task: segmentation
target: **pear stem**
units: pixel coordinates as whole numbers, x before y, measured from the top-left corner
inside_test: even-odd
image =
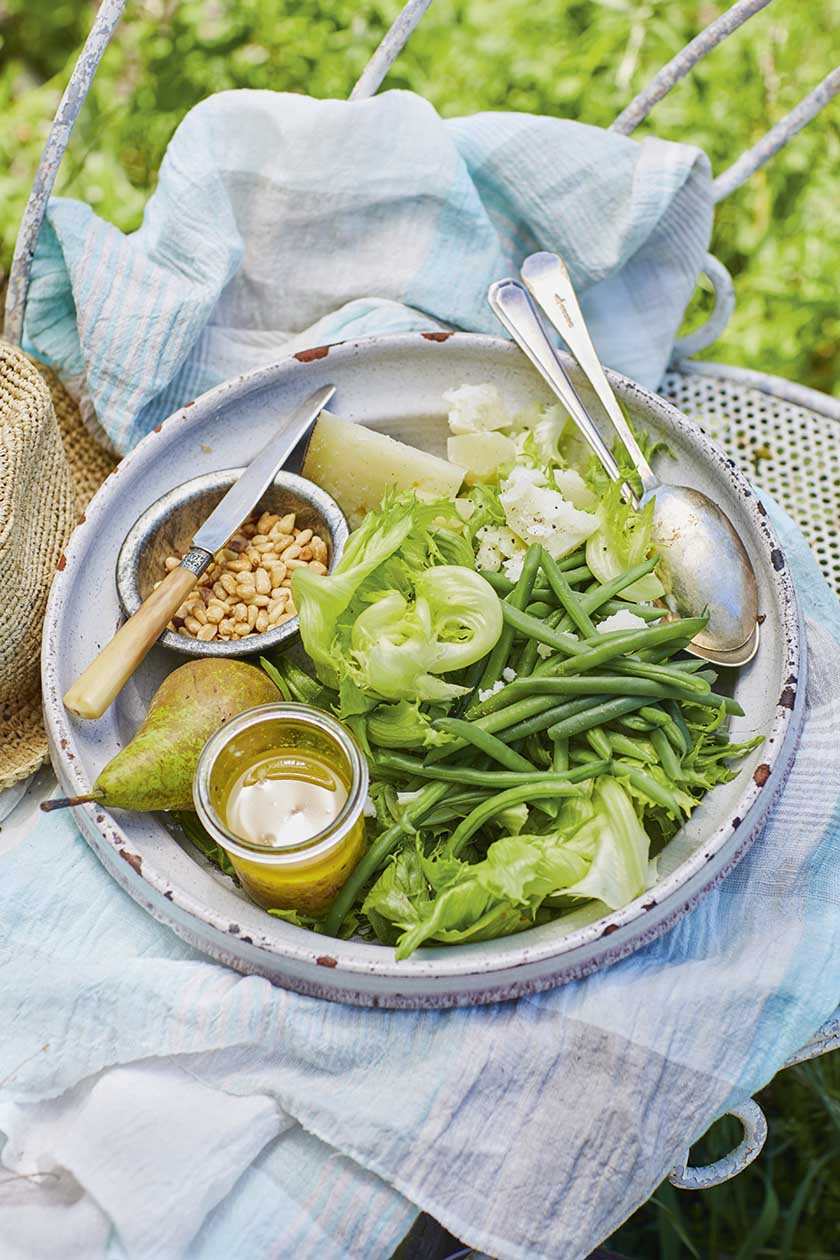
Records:
[[[64,809],[91,802],[101,800],[103,796],[103,792],[92,792],[92,793],[69,797],[52,799],[42,802],[40,807],[42,811],[49,812]]]

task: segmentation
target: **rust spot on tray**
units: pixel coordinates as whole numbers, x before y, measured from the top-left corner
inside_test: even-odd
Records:
[[[757,508],[759,512],[762,516],[767,516],[767,511],[763,503],[759,500],[757,500]]]
[[[763,625],[766,620],[766,614],[758,614],[756,618],[757,624]]]
[[[645,913],[649,911],[656,907],[657,903],[655,899],[643,904],[642,909]]]
[[[782,691],[779,702],[779,706],[792,710],[794,707],[796,692],[794,687],[786,686]]]
[[[608,924],[604,929],[601,934],[602,937],[608,936],[618,930],[619,930],[619,924]]]
[[[193,406],[195,401],[196,400],[191,400],[191,401],[185,404],[184,404],[182,409],[185,410]]]
[[[337,960],[334,956],[327,955],[316,956],[316,965],[328,968],[335,968],[337,965]]]
[[[771,562],[775,570],[778,571],[782,570],[785,566],[785,559],[782,550],[778,548],[773,548],[770,555]]]
[[[58,572],[60,572],[64,570],[66,566],[66,555],[62,552],[56,567]]]
[[[238,935],[240,934],[240,925],[237,923],[230,923],[227,930],[229,934]]]
[[[125,849],[119,849],[120,856],[139,874],[142,874],[142,858],[137,854],[132,853]]]
[[[104,814],[97,814],[96,817],[96,823],[100,824],[104,823],[105,819]]]
[[[253,938],[247,935],[242,935],[241,939],[243,943],[253,944]]]
[[[434,342],[442,343],[452,336],[452,332],[424,332],[420,335],[425,339]]]
[[[736,829],[740,826],[742,819],[737,816],[732,819],[732,823],[731,823],[733,830],[738,830]]]
[[[86,519],[86,514],[83,512],[79,517],[77,522],[77,526],[80,526],[85,523]]]
[[[62,751],[66,750],[68,745],[68,741],[66,737],[62,737],[60,741],[60,747]]]
[[[767,781],[771,773],[769,765],[767,763],[763,763],[756,767],[753,777],[755,782],[759,787],[763,787]]]
[[[156,433],[160,433],[162,430],[163,424],[162,426],[162,423],[154,427],[153,432]]]
[[[301,363],[305,363],[324,358],[328,355],[331,347],[327,344],[309,349],[297,352],[293,357]]]
[[[169,901],[173,901],[173,893],[171,889],[167,889],[164,893],[164,897]]]

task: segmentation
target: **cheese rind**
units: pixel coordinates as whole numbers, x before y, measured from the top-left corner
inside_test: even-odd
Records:
[[[370,512],[378,510],[386,493],[394,488],[398,491],[415,490],[421,497],[454,500],[463,482],[464,469],[447,461],[356,423],[347,421],[324,411],[315,426],[304,463],[303,474],[333,496],[346,515],[351,528],[356,528]]]

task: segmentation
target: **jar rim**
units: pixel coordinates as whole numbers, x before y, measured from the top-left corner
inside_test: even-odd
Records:
[[[367,798],[369,779],[368,765],[355,739],[346,727],[332,715],[312,706],[295,702],[276,701],[245,710],[224,724],[209,737],[200,754],[193,781],[193,801],[200,820],[221,846],[244,858],[276,862],[310,860],[338,845],[355,824]],[[333,741],[345,755],[350,769],[350,782],[346,799],[336,817],[324,828],[306,840],[289,846],[260,844],[233,833],[220,816],[210,796],[211,775],[220,753],[238,735],[252,727],[284,719],[316,729]]]

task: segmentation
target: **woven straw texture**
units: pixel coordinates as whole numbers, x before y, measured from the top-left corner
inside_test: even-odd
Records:
[[[97,446],[84,427],[75,403],[51,371],[39,368],[12,346],[0,341],[0,790],[29,775],[47,760],[47,744],[43,724],[40,689],[40,644],[43,619],[51,580],[77,518],[115,461]]]

